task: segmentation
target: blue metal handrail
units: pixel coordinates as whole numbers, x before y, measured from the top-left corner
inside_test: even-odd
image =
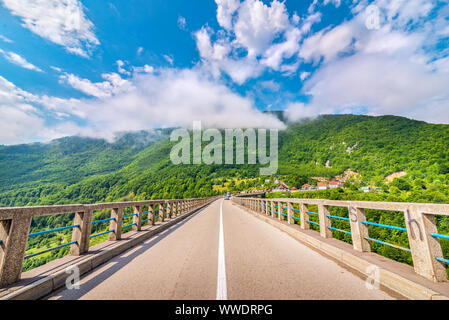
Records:
[[[92,224],[96,224],[109,221],[116,220],[115,218],[107,218],[107,219],[92,221]]]
[[[292,208],[293,212],[294,211],[300,212],[300,209]]]
[[[449,239],[449,236],[448,235],[444,235],[435,233],[432,233],[431,236],[434,237],[445,239]]]
[[[39,255],[55,250],[60,249],[67,246],[77,243],[77,241],[74,241],[61,245],[47,249],[36,253],[25,256],[24,259],[26,259]]]
[[[122,226],[122,229],[124,229],[138,224],[135,223],[133,223],[128,225]]]
[[[365,237],[365,239],[382,244],[395,248],[406,251],[410,252],[412,251],[408,248],[406,248],[393,244],[389,243],[376,239],[368,237]]]
[[[137,215],[136,213],[132,214],[131,214],[123,216],[122,218],[126,218],[134,216],[138,216]]]
[[[350,234],[353,234],[349,231],[344,230],[335,228],[333,227],[328,226],[327,228],[331,230],[333,230],[341,232],[348,234],[352,235]]]
[[[320,224],[309,220],[306,220],[307,222],[320,226]]]
[[[103,235],[110,233],[112,233],[115,231],[113,230],[108,230],[110,231],[101,232],[103,233],[95,234],[90,236],[90,239]]]
[[[407,232],[407,229],[402,227],[398,227],[389,225],[381,224],[376,223],[367,221],[362,221],[363,224],[371,225],[381,227],[387,228],[391,229],[396,230]]]
[[[319,215],[319,213],[308,211],[305,212],[309,214]]]
[[[49,230],[42,231],[34,233],[30,233],[29,236],[30,237],[32,237],[44,234],[60,231],[70,229],[77,228],[80,226],[78,225],[72,225],[74,226],[69,226],[65,227],[57,228]]]
[[[332,215],[326,215],[327,217],[337,219],[348,221],[350,221],[350,219],[345,217],[336,216]]]
[[[152,210],[147,211],[141,213],[144,214],[152,212]]]
[[[437,260],[444,263],[449,264],[449,260],[441,257],[436,257]]]
[[[300,218],[299,217],[291,216],[292,218],[296,220],[300,220]]]

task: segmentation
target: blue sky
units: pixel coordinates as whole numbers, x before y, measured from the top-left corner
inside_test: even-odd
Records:
[[[285,110],[291,120],[331,113],[347,113],[376,115],[393,114],[436,123],[449,123],[449,17],[448,0],[306,0],[302,1],[218,0],[185,1],[53,0],[0,0],[0,145],[49,140],[68,135],[80,135],[113,138],[115,132],[137,130],[168,126],[191,126],[192,121],[201,120],[206,127],[248,127],[283,128],[283,124],[260,110]]]

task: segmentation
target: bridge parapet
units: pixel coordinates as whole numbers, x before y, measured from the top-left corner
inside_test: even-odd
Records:
[[[344,201],[320,199],[302,199],[290,198],[268,199],[238,197],[233,197],[232,201],[253,211],[282,220],[286,220],[288,224],[298,223],[302,229],[310,229],[311,224],[317,225],[322,238],[332,238],[332,231],[341,232],[351,235],[353,249],[362,252],[371,252],[370,242],[374,242],[411,252],[415,272],[420,275],[434,282],[443,282],[448,280],[445,264],[449,264],[449,260],[444,258],[441,246],[440,239],[449,239],[449,235],[439,234],[435,219],[437,215],[449,215],[449,204],[404,203],[360,201]],[[368,227],[369,225],[401,231],[407,233],[410,248],[406,248],[370,237]],[[406,228],[382,224],[368,221],[365,213],[367,209],[403,212]],[[330,207],[347,207],[348,217],[330,215]],[[350,226],[350,231],[339,229],[332,226],[332,221],[336,219],[348,221]],[[318,212],[309,211],[309,205],[314,205],[318,207]],[[318,217],[318,219],[310,219],[311,215]]]
[[[65,247],[70,246],[70,254],[77,256],[88,252],[90,240],[98,236],[109,234],[109,240],[117,241],[121,239],[123,230],[132,227],[132,230],[140,231],[143,223],[154,225],[158,219],[163,222],[167,218],[171,218],[194,210],[216,199],[217,197],[207,198],[177,199],[169,200],[154,200],[102,203],[92,204],[58,205],[52,206],[14,207],[0,208],[0,287],[6,286],[19,280],[22,272],[24,258],[44,253]],[[72,229],[72,237],[70,242],[25,257],[28,238],[32,236],[61,231]],[[64,214],[74,213],[74,220],[73,225],[30,234],[30,225],[34,217]],[[110,218],[102,220],[93,221],[93,213],[99,210],[111,210]],[[109,231],[92,234],[92,224],[109,222]],[[124,215],[124,208],[133,207],[133,214]],[[129,225],[123,226],[124,217],[130,219],[132,216],[132,221]],[[144,205],[148,207],[148,211],[143,212]],[[147,218],[143,220],[143,214],[148,214]]]

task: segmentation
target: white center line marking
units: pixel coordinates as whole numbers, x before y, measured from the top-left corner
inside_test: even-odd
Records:
[[[224,244],[223,223],[222,210],[223,204],[223,198],[220,203],[220,225],[219,234],[218,257],[218,266],[217,287],[217,291],[216,300],[227,300],[226,272],[225,265],[225,255]]]

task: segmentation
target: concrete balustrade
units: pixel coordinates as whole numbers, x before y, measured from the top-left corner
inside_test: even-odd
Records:
[[[345,201],[318,199],[297,199],[289,198],[260,200],[255,198],[233,197],[231,201],[254,211],[275,218],[275,206],[278,205],[278,219],[282,221],[282,203],[287,203],[287,224],[294,224],[293,214],[294,203],[299,207],[300,223],[301,229],[310,229],[309,216],[309,205],[318,205],[319,231],[322,238],[332,238],[331,222],[329,207],[347,207],[349,222],[354,250],[361,252],[371,252],[371,247],[368,239],[369,233],[367,225],[363,223],[366,219],[365,209],[393,211],[403,212],[412,256],[414,269],[417,274],[435,282],[447,281],[446,265],[442,262],[438,261],[436,257],[443,258],[440,240],[432,235],[438,233],[435,219],[435,215],[449,215],[449,204],[403,203],[359,201]],[[254,204],[255,200],[260,201],[259,209],[255,209]],[[266,207],[265,211],[260,208]],[[268,211],[271,206],[271,213]]]
[[[125,207],[132,207],[134,213],[132,231],[142,231],[143,206],[148,206],[148,225],[155,226],[155,218],[158,213],[163,223],[165,211],[168,219],[191,211],[215,200],[217,196],[209,198],[169,200],[156,200],[110,203],[46,206],[0,208],[0,288],[20,280],[26,248],[32,217],[74,213],[74,219],[72,233],[72,239],[75,243],[70,246],[70,254],[76,256],[88,253],[92,226],[93,212],[100,210],[111,210],[109,230],[114,232],[109,233],[109,240],[118,241],[122,239],[123,211]],[[157,213],[156,208],[163,209]]]

